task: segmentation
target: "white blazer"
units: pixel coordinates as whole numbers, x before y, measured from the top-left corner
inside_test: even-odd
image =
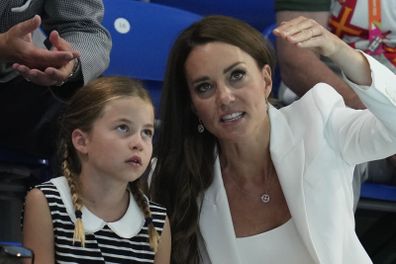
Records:
[[[273,107],[269,108],[269,115],[271,127],[270,140],[270,151],[291,215],[295,222],[300,236],[315,263],[347,264],[356,263],[363,264],[372,262],[359,241],[355,232],[353,205],[352,179],[354,166],[363,162],[382,158],[396,153],[396,77],[392,72],[369,56],[366,56],[371,68],[372,86],[359,86],[348,81],[369,110],[353,110],[346,107],[341,96],[329,85],[322,83],[318,84],[299,100],[287,107],[278,110]],[[236,244],[236,237],[221,174],[219,159],[215,164],[213,182],[203,196],[199,225],[202,236],[199,242],[203,263],[224,264],[246,264],[240,258]]]

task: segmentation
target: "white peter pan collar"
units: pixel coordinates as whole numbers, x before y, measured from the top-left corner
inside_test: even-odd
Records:
[[[130,196],[128,208],[126,212],[122,218],[114,222],[106,222],[102,219],[97,216],[90,211],[83,205],[82,212],[82,219],[84,227],[85,233],[90,234],[94,233],[102,229],[106,225],[108,225],[110,229],[120,237],[128,239],[138,234],[144,225],[145,221],[144,216],[133,197],[133,196],[130,192]],[[76,219],[71,197],[70,189],[67,180],[64,176],[62,176],[49,180],[54,184],[58,190],[67,212],[74,224]]]

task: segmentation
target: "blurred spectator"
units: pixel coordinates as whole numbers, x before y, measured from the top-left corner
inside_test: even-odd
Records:
[[[0,1],[0,119],[3,125],[0,131],[0,147],[7,147],[42,156],[50,155],[52,151],[51,140],[53,136],[51,125],[64,99],[68,98],[77,88],[100,75],[108,66],[111,43],[110,36],[101,24],[104,12],[102,0],[73,1],[45,0],[26,1],[14,0]]]

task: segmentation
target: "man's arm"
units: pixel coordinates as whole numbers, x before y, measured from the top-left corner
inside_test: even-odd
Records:
[[[37,15],[30,19],[16,24],[4,33],[0,33],[0,60],[4,61],[17,63],[25,65],[28,67],[43,70],[49,66],[56,67],[60,67],[79,55],[75,52],[71,51],[61,51],[53,52],[36,46],[32,39],[32,32],[39,28],[41,21],[41,17]]]
[[[85,83],[99,76],[107,68],[109,61],[109,56],[111,48],[111,38],[109,32],[102,26],[102,22],[104,13],[104,8],[102,0],[67,1],[47,0],[45,5],[45,9],[48,16],[43,22],[43,27],[46,32],[50,32],[56,29],[59,33],[61,38],[70,43],[72,48],[80,53],[81,71],[84,83]]]
[[[351,107],[357,109],[363,109],[365,107],[358,97],[348,85],[324,63],[321,61],[319,55],[308,49],[300,49],[296,50],[295,46],[281,38],[277,37],[276,46],[282,80],[286,85],[298,95],[301,96],[319,82],[324,82],[329,84],[335,88],[343,97],[346,104]],[[276,16],[278,26],[284,21],[289,21],[290,19],[302,16],[315,20],[320,24],[326,27],[328,19],[329,12],[314,12],[292,11],[279,11]]]

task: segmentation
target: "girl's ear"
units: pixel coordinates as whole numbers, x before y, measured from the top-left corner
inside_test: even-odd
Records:
[[[265,92],[267,99],[270,94],[272,90],[272,72],[270,67],[267,63],[262,69],[261,71],[263,78],[265,82]]]
[[[75,149],[79,152],[83,154],[87,154],[88,153],[88,149],[87,146],[89,142],[87,133],[84,132],[80,129],[75,129],[72,133],[72,142]]]

